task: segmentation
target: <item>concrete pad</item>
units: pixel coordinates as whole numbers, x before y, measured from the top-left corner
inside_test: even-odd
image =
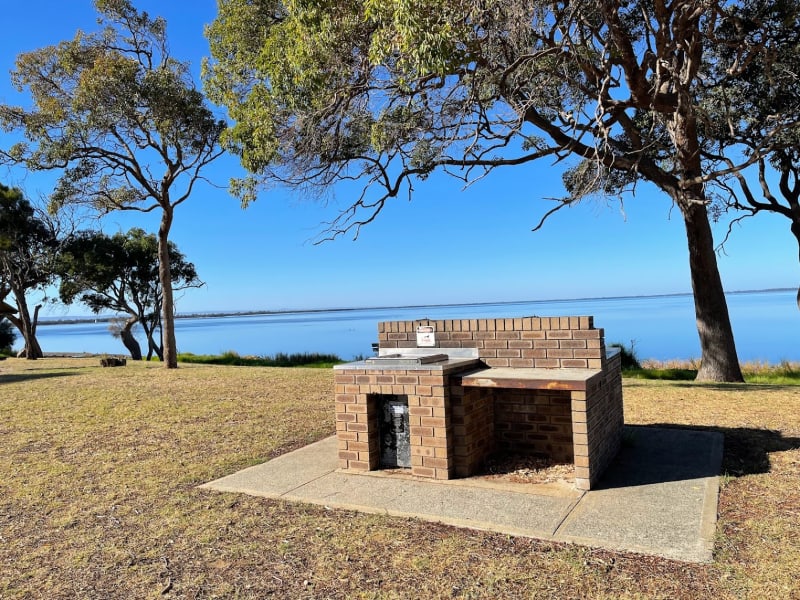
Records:
[[[209,489],[312,503],[330,507],[422,519],[451,525],[611,549],[651,554],[692,562],[711,561],[716,517],[719,471],[722,453],[722,435],[718,433],[655,427],[626,427],[627,444],[596,490],[585,493],[565,484],[499,484],[476,478],[445,481],[428,480],[393,471],[380,471],[356,474],[337,470],[337,445],[335,436],[200,487]]]
[[[640,552],[694,562],[707,562],[712,560],[719,485],[718,478],[722,457],[723,435],[715,432],[663,428],[626,426],[626,437],[630,439],[597,487],[586,495],[558,530],[557,537],[564,540],[610,548]]]
[[[228,492],[234,492],[267,497],[281,497],[296,488],[333,472],[338,466],[338,450],[336,438],[330,437],[261,464],[250,467],[233,474],[200,486],[204,488]]]
[[[465,485],[451,485],[401,477],[373,477],[339,472],[332,476],[318,479],[292,491],[284,498],[322,504],[326,506],[408,517],[412,517],[454,525],[526,536],[550,538],[573,508],[581,494],[541,495]]]

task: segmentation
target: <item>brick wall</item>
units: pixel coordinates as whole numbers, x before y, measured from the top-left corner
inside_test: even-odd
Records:
[[[576,450],[576,485],[582,489],[590,489],[606,469],[619,451],[624,423],[621,372],[621,356],[617,353],[610,357],[602,378],[590,389],[585,392],[585,421],[585,437],[583,427],[575,424],[574,443]],[[586,440],[586,454],[579,457],[577,448]],[[573,406],[573,416],[575,411],[576,406]]]
[[[380,449],[377,395],[404,395],[408,400],[412,474],[437,479],[448,479],[454,476],[453,438],[447,434],[450,427],[450,414],[447,410],[449,389],[445,384],[448,376],[447,371],[411,370],[377,371],[373,370],[350,369],[335,371],[335,402],[340,469],[375,470],[380,466]]]
[[[495,449],[494,422],[494,391],[480,388],[465,388],[455,381],[450,384],[450,405],[451,421],[453,429],[455,473],[457,477],[468,477],[479,470],[487,456],[493,453]]]
[[[417,327],[433,326],[436,349],[475,348],[484,366],[502,368],[531,368],[547,370],[558,384],[558,369],[591,369],[584,388],[552,389],[518,389],[511,387],[465,387],[459,369],[378,369],[353,363],[335,371],[337,430],[340,465],[343,469],[370,470],[380,468],[380,448],[377,395],[402,395],[408,398],[412,475],[440,479],[469,476],[479,471],[484,460],[496,450],[545,455],[558,462],[575,462],[576,487],[590,490],[619,450],[623,423],[620,355],[607,357],[602,329],[594,329],[592,316],[491,319],[391,321],[378,323],[378,337],[380,349],[417,348]]]
[[[605,352],[603,329],[594,329],[592,316],[573,316],[569,317],[535,317],[495,319],[391,321],[378,323],[378,339],[380,348],[408,348],[417,347],[416,331],[419,326],[429,325],[434,327],[437,348],[477,348],[481,359],[490,367],[551,368],[578,368],[603,369]]]
[[[574,459],[570,392],[564,391],[551,391],[508,389],[500,393],[495,391],[494,408],[494,431],[496,448],[501,451],[545,458],[561,463],[572,463]]]

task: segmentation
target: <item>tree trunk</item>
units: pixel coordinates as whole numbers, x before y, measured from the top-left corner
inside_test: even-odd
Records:
[[[147,360],[150,361],[154,353],[155,353],[159,360],[163,362],[163,350],[155,341],[154,334],[156,326],[149,323],[149,319],[146,317],[142,317],[140,322],[145,332],[146,338],[148,342]]]
[[[133,316],[128,319],[120,331],[120,339],[130,354],[132,360],[142,360],[142,354],[140,344],[132,333],[132,329],[138,321],[137,317]]]
[[[162,204],[162,217],[158,233],[159,278],[162,290],[162,337],[163,359],[165,367],[169,369],[177,368],[177,352],[174,325],[174,305],[168,245],[168,237],[172,222],[173,210],[168,204]]]
[[[691,277],[695,306],[696,319],[701,348],[701,365],[697,375],[697,381],[733,382],[742,382],[743,378],[739,364],[725,296],[718,268],[711,229],[706,208],[703,204],[693,203],[682,209],[687,236]]]
[[[23,294],[18,294],[17,290],[13,290],[18,311],[18,316],[8,315],[7,317],[12,324],[18,329],[24,340],[24,347],[18,354],[19,357],[23,357],[29,360],[35,360],[43,357],[43,353],[36,337],[36,327],[38,319],[38,315],[41,305],[36,305],[33,319],[31,318],[27,303]]]

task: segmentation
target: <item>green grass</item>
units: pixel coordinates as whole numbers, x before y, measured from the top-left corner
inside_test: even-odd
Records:
[[[627,378],[653,380],[682,381],[689,381],[694,380],[697,374],[697,369],[661,368],[641,368],[623,369],[623,377]]]
[[[296,353],[290,354],[278,353],[273,356],[242,356],[234,351],[227,351],[220,355],[197,355],[190,353],[179,353],[179,362],[198,364],[234,366],[269,367],[299,367],[330,368],[334,365],[344,362],[340,357],[332,354],[308,353]]]
[[[785,360],[776,365],[765,363],[744,363],[741,367],[746,383],[781,385],[800,385],[800,363],[792,363]],[[667,364],[654,361],[645,361],[641,368],[623,368],[623,377],[634,379],[675,381],[693,381],[697,374],[697,366],[693,361],[681,362],[674,362]]]

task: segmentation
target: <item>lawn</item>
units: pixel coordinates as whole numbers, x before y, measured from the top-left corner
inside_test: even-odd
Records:
[[[715,560],[711,565],[699,565],[474,531],[404,519],[350,512],[198,489],[198,485],[328,436],[334,431],[331,369],[246,367],[185,364],[178,370],[164,370],[156,363],[130,363],[124,368],[100,369],[97,358],[47,359],[36,361],[10,359],[0,363],[0,598],[700,598],[800,598],[795,577],[800,571],[800,387],[785,385],[718,385],[626,379],[624,385],[626,422],[633,424],[665,424],[721,430],[726,438]]]

